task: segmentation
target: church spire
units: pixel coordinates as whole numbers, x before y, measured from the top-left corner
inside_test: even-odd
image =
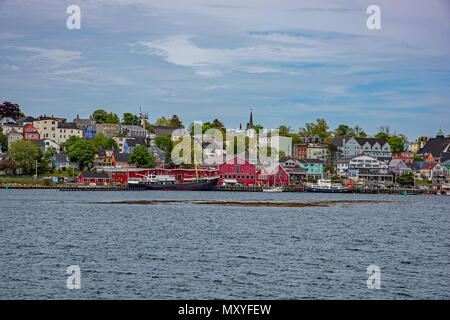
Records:
[[[251,107],[250,109],[250,117],[249,122],[247,126],[247,129],[252,129],[254,128],[253,124],[252,109]]]

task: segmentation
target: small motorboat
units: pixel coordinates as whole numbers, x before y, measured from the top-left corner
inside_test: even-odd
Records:
[[[282,187],[280,187],[276,186],[278,187],[267,188],[263,188],[263,192],[281,192],[283,191]]]

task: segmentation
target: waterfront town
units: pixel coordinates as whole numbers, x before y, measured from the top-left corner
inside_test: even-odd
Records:
[[[449,183],[450,157],[450,136],[437,127],[434,137],[421,137],[412,142],[400,134],[392,135],[390,127],[380,127],[376,134],[370,135],[359,126],[353,127],[343,124],[333,129],[329,128],[325,119],[318,119],[313,123],[307,123],[297,131],[281,124],[277,129],[278,135],[261,135],[255,140],[258,151],[265,150],[274,160],[269,165],[260,159],[249,159],[249,139],[266,129],[254,119],[255,115],[251,109],[243,114],[243,120],[238,129],[227,129],[218,118],[200,124],[203,135],[200,143],[203,153],[203,160],[198,166],[190,163],[176,164],[172,156],[172,150],[184,135],[191,136],[196,124],[184,125],[177,115],[150,120],[148,114],[140,110],[136,114],[124,113],[122,119],[116,114],[102,109],[94,110],[92,114],[84,118],[77,114],[71,120],[55,115],[24,115],[17,104],[5,101],[0,106],[0,176],[4,182],[31,181],[49,184],[70,183],[79,185],[98,186],[126,185],[130,179],[153,175],[169,175],[180,184],[191,182],[199,176],[218,178],[217,186],[266,187],[279,187],[300,186],[323,179],[362,187],[385,188],[401,187],[438,190]],[[207,135],[209,129],[216,129],[224,133],[232,132],[236,143],[236,135],[243,135],[244,147],[241,151],[234,146],[233,152],[228,151],[212,136]],[[205,160],[209,157],[219,157],[225,160],[214,164]],[[276,137],[279,150],[271,147]]]

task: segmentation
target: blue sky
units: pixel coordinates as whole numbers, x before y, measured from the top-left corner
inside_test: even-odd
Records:
[[[353,126],[360,125],[368,134],[375,134],[380,126],[390,126],[391,130],[414,139],[421,135],[433,136],[439,128],[450,134],[450,6],[448,1],[363,1],[343,1],[187,0],[154,1],[150,0],[40,1],[0,0],[0,57],[0,99],[18,103],[27,114],[37,116],[42,114],[63,116],[72,119],[78,114],[86,118],[94,109],[103,108],[121,115],[125,112],[138,113],[140,106],[149,113],[151,123],[161,116],[178,115],[185,124],[198,120],[209,121],[217,117],[228,127],[237,127],[248,120],[249,109],[254,108],[254,121],[269,129],[284,124],[296,130],[317,118],[326,118],[332,130],[342,123]],[[81,7],[81,30],[66,29],[67,8],[71,3]],[[381,30],[368,30],[366,9],[371,3],[381,7]]]

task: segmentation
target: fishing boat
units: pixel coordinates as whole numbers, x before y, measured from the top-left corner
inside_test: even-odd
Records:
[[[342,184],[338,183],[332,183],[331,180],[323,179],[319,179],[317,183],[307,183],[306,188],[305,186],[305,191],[310,192],[336,193],[346,193],[353,192],[353,188],[351,185],[347,186],[343,186]]]

